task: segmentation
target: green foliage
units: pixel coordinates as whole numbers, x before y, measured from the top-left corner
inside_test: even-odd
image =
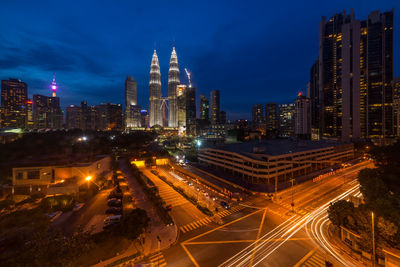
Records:
[[[153,173],[156,175],[162,180],[172,187],[173,189],[179,193],[184,197],[191,202],[202,212],[206,215],[209,216],[213,216],[213,213],[206,207],[204,207],[199,204],[198,203],[196,198],[188,196],[184,191],[182,188],[176,186],[171,182],[164,177],[164,176]]]
[[[123,216],[121,223],[118,229],[116,229],[120,234],[130,240],[134,240],[142,233],[143,233],[145,228],[147,227],[150,220],[147,215],[146,211],[141,209],[134,209],[128,213]]]
[[[328,209],[328,217],[332,223],[334,225],[340,227],[338,226],[346,225],[348,221],[348,216],[352,214],[354,210],[354,204],[345,200],[340,200],[330,205]]]
[[[137,165],[131,165],[128,159],[127,158],[126,163],[130,168],[131,171],[133,175],[141,186],[148,199],[152,202],[157,212],[161,219],[165,224],[169,224],[173,223],[173,221],[171,217],[165,208],[165,203],[161,197],[159,196],[157,187],[148,187],[148,183],[146,181],[147,178],[142,174],[136,166]]]
[[[72,210],[74,206],[76,201],[74,197],[67,195],[62,195],[58,196],[54,196],[45,198],[41,200],[40,206],[43,210],[47,212],[58,211],[67,211]]]

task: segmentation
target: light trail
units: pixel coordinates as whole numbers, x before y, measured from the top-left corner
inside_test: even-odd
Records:
[[[326,230],[328,226],[327,225],[329,221],[327,212],[321,211],[313,218],[311,222],[309,220],[306,225],[310,224],[310,227],[306,227],[306,231],[308,236],[313,242],[315,245],[320,247],[335,258],[339,262],[344,266],[356,266],[361,265],[350,257],[346,257],[344,253],[342,253],[337,249],[329,242],[329,238],[325,234]],[[357,197],[358,196],[363,195],[359,191],[359,185],[356,190],[353,191],[353,195]]]
[[[304,216],[295,215],[285,221],[260,238],[258,239],[263,241],[258,243],[254,242],[231,257],[218,266],[224,267],[249,266],[251,262],[252,255],[254,255],[253,264],[254,267],[262,262],[275,251],[306,225],[311,222],[314,222],[315,219],[322,214],[325,214],[330,204],[338,200],[343,199],[359,190],[359,185],[357,184],[338,196],[331,199],[309,214]],[[353,181],[348,184],[353,184],[356,182]],[[274,241],[270,239],[276,239]],[[280,238],[276,237],[280,236]]]

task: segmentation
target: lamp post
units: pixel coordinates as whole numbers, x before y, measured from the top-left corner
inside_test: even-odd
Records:
[[[88,176],[84,179],[89,182],[89,181],[96,185],[100,191],[101,187],[99,185],[92,180],[92,176]]]
[[[374,212],[371,212],[372,220],[372,266],[375,267],[375,241],[374,224]]]

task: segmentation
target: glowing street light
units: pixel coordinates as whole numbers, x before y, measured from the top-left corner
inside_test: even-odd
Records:
[[[88,176],[84,179],[87,181],[90,181],[92,178],[92,176]]]
[[[101,187],[99,185],[92,180],[92,176],[88,176],[84,179],[89,182],[89,181],[96,185],[100,191]]]

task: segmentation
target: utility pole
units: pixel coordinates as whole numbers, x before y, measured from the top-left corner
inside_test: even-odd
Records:
[[[160,252],[160,248],[161,240],[159,236],[157,236],[158,242],[158,252]],[[160,266],[159,260],[159,256],[157,260],[157,265]]]
[[[292,200],[291,204],[292,208],[292,212],[294,213],[294,187],[293,187],[295,180],[293,177],[290,181],[291,182],[292,192]]]
[[[372,266],[375,267],[375,241],[374,224],[374,212],[371,212],[372,218],[372,251],[373,249],[372,254]]]

